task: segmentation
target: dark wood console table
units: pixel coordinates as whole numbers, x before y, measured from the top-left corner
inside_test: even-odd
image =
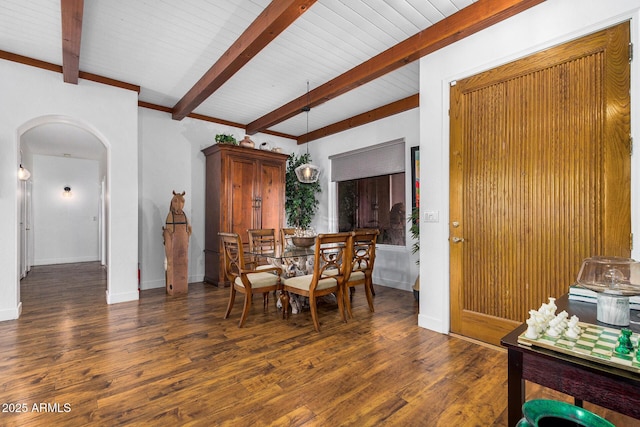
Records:
[[[526,346],[518,343],[518,337],[526,331],[527,325],[523,324],[501,339],[501,344],[508,349],[508,426],[515,426],[522,417],[522,407],[525,397],[525,379],[574,397],[576,406],[582,406],[582,402],[586,401],[597,405],[635,418],[640,419],[640,374],[602,364],[588,360],[542,348]],[[606,326],[612,328],[620,328],[596,321],[596,305],[588,303],[569,300],[567,294],[555,301],[559,312],[565,309],[570,315],[577,315],[581,322]],[[640,321],[637,311],[631,311],[631,321]],[[636,333],[640,333],[640,324],[631,324],[630,328]]]

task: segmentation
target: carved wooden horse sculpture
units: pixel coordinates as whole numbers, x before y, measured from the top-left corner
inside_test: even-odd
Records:
[[[167,216],[165,227],[163,227],[163,235],[166,257],[166,292],[171,295],[183,293],[187,293],[188,289],[188,241],[192,230],[187,218],[183,210],[185,202],[184,197],[185,191],[180,194],[173,191],[173,197],[170,204],[170,211]]]

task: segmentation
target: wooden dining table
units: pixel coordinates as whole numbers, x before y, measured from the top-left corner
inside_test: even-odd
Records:
[[[313,272],[313,265],[315,250],[315,246],[307,247],[299,247],[290,245],[284,248],[276,247],[275,251],[246,250],[245,254],[258,262],[262,261],[281,269],[281,278],[286,278],[310,274]],[[287,292],[280,289],[278,297],[282,305],[283,313],[282,313],[284,319],[288,314],[288,308],[290,304],[290,297]]]
[[[284,248],[277,247],[275,251],[251,251],[247,249],[245,253],[257,261],[261,259],[266,261],[269,265],[277,267],[281,269],[281,278],[287,278],[309,274],[313,274],[313,265],[315,258],[315,245],[308,247],[301,247],[290,245]],[[282,303],[283,311],[283,318],[286,318],[288,314],[288,307],[290,304],[290,297],[287,292],[279,290],[280,294],[278,297]]]
[[[293,246],[288,246],[283,249],[278,246],[275,251],[270,252],[258,251],[247,251],[246,253],[256,260],[264,260],[273,266],[280,268],[282,271],[282,277],[291,277],[308,274],[312,273],[314,254],[314,245],[308,248]]]

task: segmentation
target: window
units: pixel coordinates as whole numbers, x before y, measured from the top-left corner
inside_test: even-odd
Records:
[[[405,172],[393,174],[338,182],[338,195],[339,231],[348,231],[360,228],[375,228],[381,230],[377,243],[404,246],[406,241],[406,231],[407,217],[405,205]]]
[[[375,228],[380,230],[378,243],[404,246],[406,242],[407,219],[405,191],[406,184],[405,175],[405,145],[404,138],[331,156],[331,180],[337,183],[337,193],[338,221],[339,231],[348,231],[360,228]]]

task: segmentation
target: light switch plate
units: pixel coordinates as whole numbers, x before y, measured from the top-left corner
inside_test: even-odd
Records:
[[[428,222],[435,223],[439,222],[439,211],[426,211],[424,214],[424,222]]]

